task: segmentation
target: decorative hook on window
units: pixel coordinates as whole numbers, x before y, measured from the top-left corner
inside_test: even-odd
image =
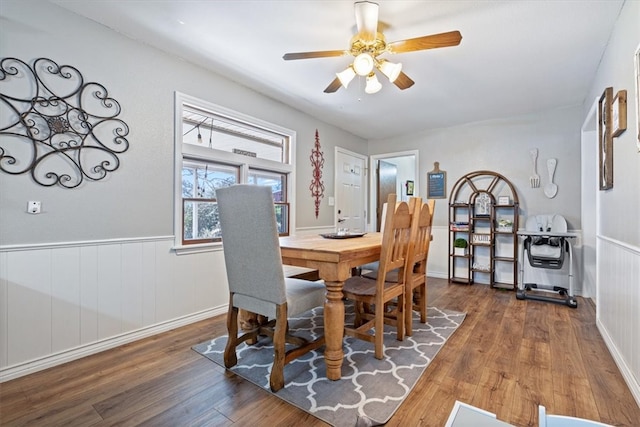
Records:
[[[29,173],[37,184],[44,186],[59,185],[64,188],[77,188],[85,179],[98,181],[119,168],[120,162],[118,155],[128,150],[129,144],[127,138],[129,131],[127,124],[117,117],[121,112],[120,104],[108,94],[107,90],[101,83],[85,82],[79,70],[69,65],[59,65],[51,59],[39,58],[34,61],[32,67],[20,59],[8,57],[0,60],[0,97],[3,119],[0,125],[0,171],[13,175]]]

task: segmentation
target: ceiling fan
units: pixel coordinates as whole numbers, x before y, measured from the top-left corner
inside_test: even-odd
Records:
[[[401,70],[402,66],[400,63],[393,63],[378,56],[387,53],[394,54],[459,45],[462,38],[460,31],[454,31],[430,35],[387,43],[383,34],[377,31],[378,27],[378,4],[370,1],[358,1],[354,3],[357,32],[350,41],[350,48],[346,50],[336,50],[292,53],[287,53],[283,56],[283,60],[291,60],[342,56],[351,54],[354,58],[353,63],[342,72],[336,73],[336,77],[323,92],[328,93],[336,92],[341,86],[347,87],[351,80],[357,75],[366,77],[365,93],[377,93],[382,87],[376,76],[373,68],[377,69],[399,88],[403,90],[412,86],[415,82]]]

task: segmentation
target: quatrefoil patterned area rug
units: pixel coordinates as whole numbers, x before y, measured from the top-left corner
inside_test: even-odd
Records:
[[[429,364],[464,319],[466,314],[429,306],[427,324],[418,323],[418,314],[414,311],[413,335],[402,341],[396,341],[395,329],[385,326],[385,357],[381,361],[374,357],[373,344],[349,337],[344,338],[344,358],[341,381],[327,380],[323,353],[324,347],[300,357],[284,367],[285,387],[273,394],[336,427],[383,424],[389,420],[412,389]],[[265,336],[257,344],[250,346],[242,344],[237,348],[238,364],[231,371],[270,392],[269,378],[273,357],[272,341]],[[290,320],[290,331],[296,335],[314,337],[323,332],[322,308],[320,307]],[[223,354],[227,336],[223,336],[194,346],[194,350],[223,367]],[[345,307],[347,313],[353,312],[348,302]],[[353,320],[348,314],[345,319],[348,324]]]

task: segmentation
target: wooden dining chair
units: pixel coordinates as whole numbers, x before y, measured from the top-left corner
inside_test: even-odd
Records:
[[[433,214],[435,206],[435,200],[430,200],[426,203],[422,203],[422,198],[410,198],[409,204],[412,221],[411,243],[404,271],[405,295],[405,307],[403,311],[405,319],[405,335],[412,336],[413,310],[418,311],[420,315],[420,323],[426,323],[427,313],[427,266],[430,243],[432,239],[432,230]],[[399,270],[394,270],[387,273],[385,280],[389,282],[397,282]],[[378,275],[378,270],[372,270],[362,275],[367,278],[376,279]],[[388,303],[387,317],[392,316],[395,312],[390,308],[398,302],[394,301]]]
[[[396,194],[391,194],[388,198],[388,206],[382,238],[382,244],[379,265],[379,273],[377,279],[371,279],[361,276],[354,276],[345,281],[343,289],[343,295],[354,302],[355,312],[354,325],[345,327],[345,334],[360,339],[374,343],[376,359],[382,359],[384,355],[383,341],[384,329],[384,324],[395,326],[398,340],[404,340],[404,319],[403,315],[405,286],[404,281],[404,270],[408,254],[411,229],[411,217],[408,204],[404,202],[396,204]],[[385,281],[387,273],[397,268],[399,273],[395,282]],[[387,303],[395,300],[399,301],[391,313],[387,311]],[[372,313],[364,310],[365,305],[374,307]]]
[[[284,366],[294,359],[324,344],[324,335],[310,340],[288,334],[288,318],[325,304],[325,287],[322,281],[315,282],[284,277],[272,191],[271,187],[252,185],[236,185],[216,190],[216,195],[229,288],[229,304],[227,316],[228,339],[224,353],[224,364],[229,369],[237,364],[236,347],[243,342],[254,343],[260,334],[272,337],[274,349],[274,360],[270,377],[270,389],[275,392],[284,386]],[[238,334],[238,313],[240,309],[261,315],[264,320],[248,330]],[[293,344],[292,348],[286,351],[285,343]]]
[[[435,200],[430,200],[426,203],[419,202],[415,205],[412,217],[412,226],[411,243],[407,260],[407,265],[405,269],[405,308],[404,312],[405,316],[405,332],[408,337],[412,335],[413,310],[418,311],[420,315],[420,323],[426,323],[427,317],[427,267],[430,244],[432,237],[432,230],[433,214],[435,206]]]
[[[379,267],[379,261],[375,261],[359,266],[360,274],[365,277],[372,279],[377,279]],[[411,216],[414,212],[416,203],[420,203],[422,198],[415,197],[411,197],[408,202],[409,210]],[[393,282],[397,281],[398,268],[397,269],[387,272],[386,279],[388,281]],[[385,229],[384,228],[387,208],[387,203],[384,203],[382,208],[381,225],[381,230]]]

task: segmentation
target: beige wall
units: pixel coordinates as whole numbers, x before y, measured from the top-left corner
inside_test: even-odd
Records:
[[[296,161],[297,189],[294,202],[298,227],[334,227],[334,209],[324,200],[317,220],[309,188],[312,176],[309,158],[317,129],[325,158],[323,177],[327,197],[332,196],[334,184],[333,161],[336,144],[356,153],[366,153],[366,141],[204,69],[130,39],[45,1],[2,0],[0,11],[0,56],[15,57],[30,63],[40,56],[79,68],[86,80],[102,83],[123,108],[120,116],[130,128],[130,149],[120,156],[120,168],[103,181],[87,183],[76,189],[37,186],[28,175],[13,176],[0,172],[0,382],[222,312],[229,299],[221,249],[179,256],[173,251],[174,199],[174,92],[179,91],[295,131],[297,136]],[[28,200],[41,200],[43,212],[37,216],[25,213]]]
[[[426,174],[433,169],[435,161],[439,162],[440,169],[447,172],[447,199],[438,200],[434,222],[436,226],[445,226],[448,222],[448,199],[451,189],[459,178],[470,172],[478,170],[490,170],[504,175],[516,187],[523,216],[550,212],[564,215],[569,223],[569,228],[580,229],[580,127],[582,123],[581,106],[571,106],[566,108],[524,116],[474,123],[445,129],[427,130],[419,133],[382,140],[369,141],[369,155],[419,148],[419,178],[422,197],[426,197]],[[550,157],[558,160],[554,181],[558,186],[558,194],[550,200],[544,195],[543,188],[548,181],[546,163]],[[533,189],[529,184],[532,167],[529,152],[530,148],[539,148],[538,173],[541,177],[541,187]]]
[[[296,172],[299,185],[296,195],[296,218],[300,227],[332,226],[334,221],[333,208],[323,202],[318,220],[313,212],[313,200],[308,189],[312,176],[309,158],[317,129],[326,161],[323,178],[328,197],[333,193],[333,154],[335,145],[360,153],[366,153],[366,141],[204,69],[130,39],[45,1],[31,2],[2,0],[0,32],[0,51],[3,57],[14,57],[30,62],[39,57],[51,58],[60,65],[69,64],[79,69],[86,80],[102,83],[123,108],[119,117],[130,127],[130,149],[120,156],[121,167],[102,182],[88,182],[77,189],[46,188],[33,183],[29,174],[14,176],[0,173],[0,245],[15,245],[117,238],[173,235],[174,92],[178,91],[293,130],[297,133]],[[42,201],[43,214],[28,215],[26,209],[28,199]]]

